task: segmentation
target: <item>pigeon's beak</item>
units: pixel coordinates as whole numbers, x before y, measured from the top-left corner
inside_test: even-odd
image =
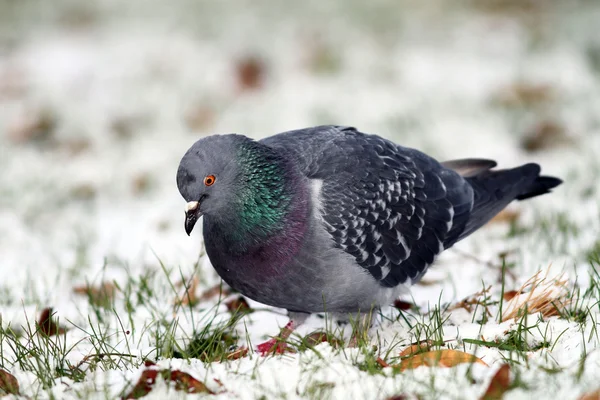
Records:
[[[200,211],[200,203],[197,201],[191,201],[186,204],[185,211],[185,230],[189,237],[197,221],[202,215]]]

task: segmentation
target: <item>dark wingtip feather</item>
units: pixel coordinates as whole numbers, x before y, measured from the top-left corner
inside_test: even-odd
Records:
[[[552,188],[559,186],[563,181],[559,178],[548,176],[538,176],[534,182],[529,186],[525,192],[521,194],[516,197],[517,200],[523,200],[550,192]]]

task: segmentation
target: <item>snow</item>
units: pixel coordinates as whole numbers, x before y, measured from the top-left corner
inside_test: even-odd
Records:
[[[370,8],[357,2],[301,2],[285,5],[270,0],[254,4],[182,1],[177,3],[132,1],[83,4],[68,0],[54,1],[52,7],[24,0],[0,10],[0,309],[2,327],[32,327],[42,308],[53,306],[62,324],[73,327],[65,336],[67,346],[76,346],[67,358],[75,364],[95,350],[88,338],[93,324],[105,327],[115,351],[155,359],[160,355],[152,336],[161,317],[177,321],[177,336],[183,339],[212,317],[228,319],[224,305],[205,302],[192,309],[173,310],[174,294],[161,265],[173,283],[197,271],[204,289],[220,282],[204,255],[195,269],[201,249],[200,229],[188,238],[183,231],[183,202],[174,183],[179,158],[194,141],[207,134],[235,132],[258,138],[289,129],[326,123],[352,125],[444,159],[476,156],[497,159],[501,167],[539,161],[545,173],[562,177],[566,183],[549,196],[510,206],[520,212],[519,223],[532,229],[529,234],[507,239],[508,224],[491,224],[443,255],[424,278],[430,284],[413,287],[412,299],[424,312],[432,305],[458,301],[492,284],[492,295],[500,296],[499,272],[485,263],[500,264],[499,253],[507,251],[516,279],[507,283],[516,290],[541,268],[564,275],[584,289],[589,285],[587,253],[600,238],[599,175],[600,131],[600,72],[589,54],[599,49],[596,22],[600,8],[592,3],[577,9],[558,3],[527,11],[493,11],[467,3],[452,8],[440,2],[377,1]],[[225,398],[309,398],[307,391],[319,386],[330,398],[382,398],[401,393],[445,393],[448,398],[479,398],[507,352],[466,345],[492,367],[460,365],[452,369],[422,368],[400,374],[370,374],[355,366],[362,355],[354,348],[340,352],[323,343],[312,352],[262,359],[254,356],[223,363],[161,359],[158,365],[185,370]],[[526,340],[552,339],[552,346],[530,354],[530,367],[519,370],[530,388],[511,391],[511,398],[576,398],[583,392],[596,389],[600,363],[596,331],[597,311],[582,325],[555,317],[543,320]],[[60,378],[50,390],[43,390],[33,373],[4,364],[19,381],[25,394],[43,398],[114,397],[137,380],[143,368],[89,371],[82,383]],[[120,285],[149,274],[153,294],[128,317],[123,294],[118,294],[112,319],[99,321],[85,297],[73,293],[73,286],[114,280]],[[501,338],[516,322],[477,324],[472,314],[458,308],[443,326],[443,338],[459,349],[463,338]],[[259,310],[241,320],[237,329],[255,345],[287,322],[285,315],[250,301],[250,306]],[[564,128],[567,142],[531,154],[520,147],[522,136],[540,121],[554,121]],[[497,105],[498,95],[518,84],[550,87],[550,94],[531,106]],[[266,66],[259,89],[243,90],[237,81],[236,62],[255,56]],[[406,323],[379,321],[369,334],[385,346],[405,337],[404,346],[414,339]],[[48,138],[30,139],[27,125],[48,114],[53,131]],[[166,383],[161,381],[146,398],[176,396]],[[314,315],[300,331],[303,335],[323,326],[324,320]],[[554,221],[560,212],[574,228],[563,232]],[[575,377],[583,352],[588,353],[580,380]],[[538,365],[566,368],[558,374],[545,373]],[[189,117],[205,112],[200,124],[191,128]],[[3,358],[10,359],[11,350],[3,345]],[[535,325],[539,316],[529,315],[527,323]]]

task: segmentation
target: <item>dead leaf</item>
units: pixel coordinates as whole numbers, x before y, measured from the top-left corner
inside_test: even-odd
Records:
[[[493,96],[492,101],[497,104],[506,107],[513,107],[517,108],[528,107],[532,107],[549,103],[555,99],[555,93],[552,87],[546,84],[535,84],[524,82],[517,82],[499,91]]]
[[[65,328],[59,326],[55,320],[54,322],[53,318],[52,308],[44,308],[41,313],[39,319],[37,323],[39,331],[47,336],[51,336],[59,334],[62,334],[66,332]]]
[[[425,341],[423,342],[422,342],[410,345],[400,352],[399,356],[402,358],[402,357],[406,357],[414,354],[426,352],[430,350],[433,345],[433,341]]]
[[[73,198],[78,200],[87,201],[91,200],[96,197],[97,192],[97,188],[88,182],[84,182],[75,185],[70,189],[70,194]]]
[[[510,368],[509,364],[503,364],[500,368],[495,374],[491,380],[489,385],[481,400],[501,400],[510,387]]]
[[[225,303],[226,306],[228,310],[229,311],[233,313],[238,312],[246,313],[247,312],[251,312],[252,310],[247,301],[244,297],[240,296],[238,297],[230,300],[226,302]]]
[[[245,357],[249,351],[247,347],[240,347],[240,348],[234,351],[227,354],[225,358],[228,360],[234,360]]]
[[[17,144],[36,143],[46,143],[51,141],[56,125],[56,117],[52,111],[45,109],[28,110],[22,115],[17,117],[9,127],[7,131],[9,137],[12,142]]]
[[[539,122],[525,134],[521,144],[523,149],[530,152],[534,152],[558,146],[559,145],[571,144],[571,141],[568,136],[565,127],[559,122],[551,120],[545,120]]]
[[[396,309],[403,311],[409,310],[415,306],[413,303],[407,302],[399,299],[395,299],[393,304]]]
[[[149,173],[145,172],[146,173],[140,173],[133,177],[131,184],[132,192],[136,195],[140,195],[148,192],[152,186],[152,178]]]
[[[182,391],[189,393],[204,393],[215,394],[207,388],[205,384],[192,377],[190,374],[177,370],[170,370],[166,369],[162,370],[156,369],[153,364],[151,368],[144,370],[136,384],[129,393],[121,398],[126,399],[138,399],[150,393],[154,385],[159,374],[166,381],[170,381],[175,383],[175,390]]]
[[[248,57],[238,61],[236,64],[236,70],[239,88],[242,91],[254,90],[260,88],[263,84],[265,72],[265,66],[263,62],[256,57]]]
[[[389,367],[389,364],[384,360],[379,357],[377,357],[376,361],[378,365],[379,365],[383,368]]]
[[[182,295],[178,296],[175,300],[175,305],[194,306],[202,299],[195,293],[197,293],[200,281],[198,277],[194,276],[190,281],[185,282],[181,281],[174,285],[178,288],[185,287],[185,291]]]
[[[315,331],[304,337],[303,341],[309,346],[313,347],[321,343],[328,342],[332,347],[337,348],[343,346],[343,341],[339,339],[334,336],[322,331]]]
[[[490,220],[489,223],[513,223],[517,221],[520,216],[520,212],[516,210],[504,209]]]
[[[228,286],[221,284],[217,284],[212,287],[206,290],[200,295],[199,300],[203,301],[205,300],[209,300],[214,297],[217,296],[225,297],[231,294],[232,292],[231,288]]]
[[[478,363],[486,366],[488,365],[476,356],[456,350],[447,349],[443,350],[428,351],[424,353],[420,353],[401,361],[400,364],[393,366],[401,371],[405,371],[407,369],[413,369],[421,366],[438,367],[452,367],[462,363]]]
[[[502,315],[502,322],[519,317],[525,311],[530,314],[541,313],[544,317],[548,317],[562,315],[563,310],[571,304],[572,300],[569,287],[567,285],[567,279],[563,279],[563,275],[550,279],[547,277],[549,270],[542,277],[540,271],[530,278],[505,305],[504,311]]]
[[[215,112],[212,108],[205,104],[198,104],[191,108],[186,114],[184,118],[187,126],[190,130],[195,131],[204,131],[208,129],[214,125],[215,117]]]
[[[600,389],[597,390],[593,392],[587,393],[581,396],[578,400],[600,400]]]
[[[189,374],[178,370],[170,371],[170,375],[169,377],[170,381],[175,382],[175,389],[179,391],[184,391],[187,393],[207,393],[212,394],[212,392],[208,389],[204,383],[196,379]],[[164,377],[166,371],[161,371],[161,373]]]
[[[81,285],[73,288],[74,293],[88,296],[90,303],[97,306],[104,307],[110,307],[114,298],[116,291],[116,287],[113,282],[104,282],[99,286]]]
[[[506,301],[508,301],[515,297],[517,295],[521,293],[515,290],[511,290],[509,291],[504,292],[503,299]]]
[[[19,385],[17,379],[13,375],[2,369],[0,369],[0,395],[9,394],[19,395]]]

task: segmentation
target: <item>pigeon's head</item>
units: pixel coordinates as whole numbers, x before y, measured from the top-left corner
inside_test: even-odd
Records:
[[[230,134],[228,135],[214,135],[199,140],[188,150],[181,160],[177,173],[177,183],[179,191],[187,203],[185,210],[185,228],[187,235],[191,233],[197,220],[203,215],[212,215],[217,216],[222,213],[226,213],[230,210],[240,183],[241,170],[237,160],[240,146],[242,142],[253,141],[243,136]]]
[[[236,224],[237,228],[258,234],[271,232],[284,224],[284,216],[289,210],[292,194],[293,179],[289,179],[289,167],[283,158],[270,147],[241,135],[229,134],[209,136],[198,141],[186,152],[180,163],[177,174],[177,183],[179,191],[187,203],[185,210],[186,214],[185,229],[189,236],[197,220],[204,215],[212,220]]]

